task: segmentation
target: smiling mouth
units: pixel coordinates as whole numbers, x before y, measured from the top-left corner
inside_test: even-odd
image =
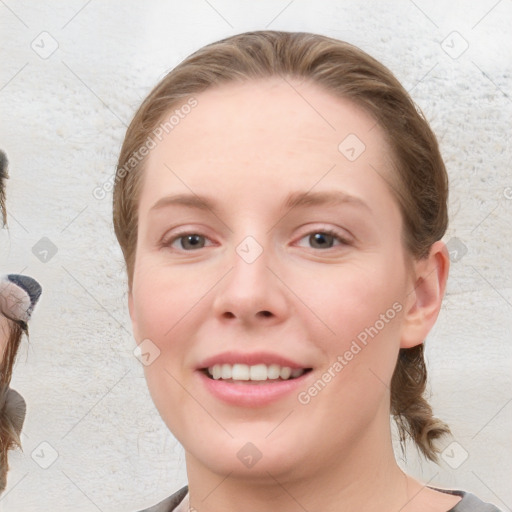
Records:
[[[207,368],[200,369],[207,377],[213,380],[221,380],[229,382],[264,382],[292,380],[298,378],[312,370],[311,368],[292,368],[275,364],[268,365],[262,364],[253,365],[239,364],[216,364]]]

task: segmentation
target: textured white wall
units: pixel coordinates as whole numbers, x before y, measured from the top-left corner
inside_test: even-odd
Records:
[[[510,253],[512,217],[512,186],[510,141],[512,49],[510,42],[511,1],[482,0],[470,2],[422,1],[279,1],[239,2],[232,0],[190,1],[26,1],[5,0],[0,3],[1,64],[0,71],[0,146],[9,156],[11,176],[8,186],[9,232],[1,232],[0,251],[3,272],[27,273],[42,282],[43,294],[32,321],[30,343],[24,342],[12,383],[27,399],[28,411],[23,437],[24,452],[13,453],[7,491],[0,500],[2,511],[135,511],[164,497],[186,482],[183,453],[164,426],[148,395],[141,366],[132,353],[134,347],[126,305],[126,289],[121,254],[114,240],[111,218],[111,197],[94,199],[92,190],[111,176],[126,126],[141,100],[166,72],[199,46],[235,33],[263,28],[319,32],[355,43],[386,64],[395,73],[423,109],[439,137],[451,180],[450,225],[445,241],[455,250],[447,298],[436,327],[426,342],[435,412],[452,426],[456,440],[469,456],[458,468],[464,454],[458,444],[441,466],[419,462],[412,449],[405,465],[416,477],[442,486],[467,489],[507,511],[512,507],[511,468],[512,390],[510,372],[512,357],[512,265]],[[49,245],[49,239],[56,252],[46,263],[36,256],[38,244]]]

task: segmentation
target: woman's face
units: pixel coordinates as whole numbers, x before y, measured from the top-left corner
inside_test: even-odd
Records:
[[[309,471],[339,460],[340,455],[359,445],[370,450],[373,443],[389,442],[389,386],[406,325],[404,313],[412,301],[413,279],[407,272],[401,236],[402,218],[388,185],[392,171],[389,149],[375,120],[351,102],[337,98],[315,85],[277,79],[227,85],[196,95],[197,104],[149,154],[139,206],[138,238],[132,288],[128,300],[137,344],[143,342],[145,372],[150,392],[164,421],[187,451],[187,460],[224,474],[272,475]]]

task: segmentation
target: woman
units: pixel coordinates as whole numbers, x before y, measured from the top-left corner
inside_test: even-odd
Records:
[[[128,129],[118,163],[114,193],[114,226],[127,266],[130,315],[151,395],[166,425],[185,448],[188,485],[148,511],[197,510],[201,512],[239,510],[296,510],[435,511],[498,510],[465,491],[432,488],[403,473],[393,455],[389,415],[395,418],[402,442],[409,436],[428,459],[436,460],[440,447],[434,443],[450,431],[424,399],[426,375],[422,343],[438,317],[449,271],[449,258],[442,238],[447,226],[447,176],[434,134],[408,95],[387,68],[357,48],[338,40],[314,34],[261,31],[236,35],[200,49],[171,71],[144,100]]]

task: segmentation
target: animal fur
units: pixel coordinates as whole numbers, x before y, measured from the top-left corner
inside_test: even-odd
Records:
[[[20,436],[24,421],[26,410],[26,403],[22,396],[17,392],[9,387],[11,379],[13,366],[23,334],[28,336],[28,321],[32,311],[41,293],[41,287],[35,280],[27,276],[12,274],[0,277],[0,494],[4,491],[7,482],[8,460],[8,451],[15,448],[21,448]],[[7,214],[5,206],[5,180],[8,176],[7,167],[7,159],[4,153],[0,150],[0,206],[2,222],[5,228],[7,224]]]

